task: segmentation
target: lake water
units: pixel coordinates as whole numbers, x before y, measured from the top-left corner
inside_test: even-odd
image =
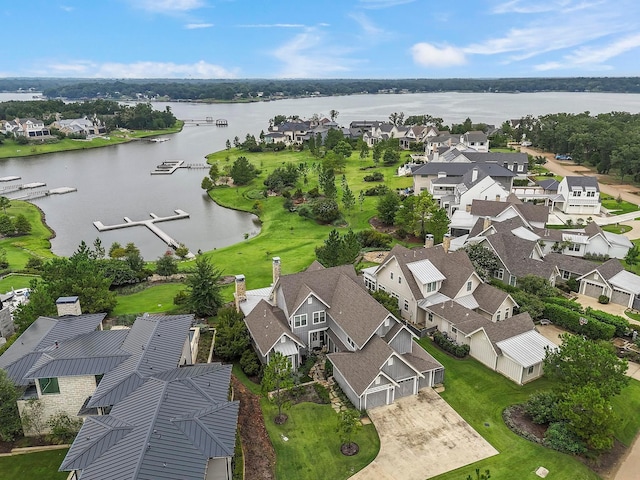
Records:
[[[147,219],[151,212],[161,216],[171,215],[176,208],[191,213],[191,218],[159,224],[162,229],[192,250],[210,250],[242,241],[245,234],[256,235],[260,230],[252,215],[218,207],[199,187],[206,170],[180,169],[172,175],[150,175],[150,171],[159,163],[170,160],[182,160],[188,163],[204,163],[207,154],[224,148],[227,139],[244,138],[247,133],[257,135],[268,127],[268,120],[279,114],[307,117],[316,114],[327,115],[331,109],[339,110],[338,123],[347,125],[354,120],[385,120],[393,112],[404,112],[405,116],[425,114],[443,118],[445,124],[462,123],[468,116],[475,123],[501,124],[505,120],[560,112],[577,113],[588,111],[592,114],[620,111],[640,113],[640,94],[573,93],[494,94],[445,92],[429,94],[383,95],[358,95],[343,97],[320,97],[245,104],[230,104],[154,103],[154,108],[161,109],[168,105],[179,119],[225,118],[229,123],[228,127],[186,125],[181,133],[170,136],[171,140],[163,143],[136,142],[104,148],[31,157],[0,160],[0,177],[15,175],[22,176],[21,183],[43,181],[51,188],[66,186],[78,188],[78,192],[34,200],[45,212],[47,222],[58,234],[52,241],[52,249],[57,255],[71,255],[82,239],[90,243],[98,236],[107,248],[113,242],[136,242],[146,259],[154,260],[168,248],[155,235],[142,226],[99,233],[92,224],[98,220],[106,224],[121,223],[125,216],[135,220]],[[0,100],[32,100],[33,94],[0,93]]]

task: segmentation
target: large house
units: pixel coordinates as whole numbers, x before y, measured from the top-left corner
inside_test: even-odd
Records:
[[[17,137],[25,137],[31,140],[43,140],[50,136],[50,129],[44,125],[44,121],[33,118],[19,119],[21,118],[14,118],[16,119],[4,122],[4,126],[3,133],[8,134],[12,134]]]
[[[557,193],[562,198],[559,204],[562,211],[567,214],[599,215],[601,206],[599,186],[596,178],[588,176],[567,176],[558,184]]]
[[[58,119],[53,122],[51,126],[57,128],[62,132],[68,135],[81,135],[90,137],[91,136],[102,135],[106,133],[106,128],[100,120],[95,115],[93,119],[90,119],[86,117],[71,119]]]
[[[190,333],[193,315],[168,316],[146,315],[138,318],[130,329],[102,330],[105,314],[81,314],[78,297],[62,297],[57,301],[59,317],[39,317],[0,357],[0,365],[16,385],[24,390],[17,404],[21,415],[30,407],[30,400],[37,400],[42,404],[44,421],[61,411],[72,417],[105,412],[142,384],[146,378],[163,371],[194,362],[196,338],[190,339]],[[27,435],[39,432],[25,431]]]
[[[598,266],[595,263],[591,270],[576,278],[580,283],[579,293],[595,298],[597,298],[603,295],[609,298],[611,303],[622,305],[629,308],[640,309],[640,276],[634,274],[625,270],[619,260],[615,259],[611,259]]]
[[[88,416],[61,465],[60,470],[73,472],[70,480],[93,479],[115,480],[119,479],[190,480],[231,480],[239,402],[228,400],[231,366],[212,363],[171,369],[151,375],[112,408],[108,415]]]
[[[236,276],[236,307],[245,314],[245,322],[260,360],[267,364],[275,351],[287,356],[294,368],[298,368],[304,356],[323,350],[332,364],[334,378],[355,407],[361,410],[392,403],[398,398],[417,393],[419,389],[443,383],[444,367],[412,340],[416,336],[400,321],[370,295],[351,265],[325,268],[315,261],[306,271],[289,275],[280,275],[280,260],[277,256],[273,261],[273,283],[271,287],[246,292],[244,275]]]

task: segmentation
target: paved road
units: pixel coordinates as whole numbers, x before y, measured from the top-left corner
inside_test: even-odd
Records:
[[[573,176],[586,174],[598,178],[601,192],[606,193],[616,198],[619,194],[623,200],[640,205],[640,190],[633,185],[621,183],[611,184],[601,182],[602,179],[606,178],[607,182],[614,181],[611,177],[595,174],[592,172],[586,172],[585,168],[570,162],[560,162],[556,160],[554,154],[527,147],[521,147],[520,150],[525,153],[535,156],[543,155],[547,160],[545,167],[557,175],[564,176]]]

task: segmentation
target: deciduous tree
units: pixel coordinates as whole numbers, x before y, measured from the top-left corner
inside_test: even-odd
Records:
[[[265,366],[261,386],[263,396],[276,405],[278,409],[278,414],[274,420],[276,424],[281,424],[285,422],[287,418],[283,413],[283,409],[287,408],[289,404],[288,399],[284,391],[293,387],[294,381],[292,367],[289,358],[278,352],[273,352],[270,356],[269,363]]]

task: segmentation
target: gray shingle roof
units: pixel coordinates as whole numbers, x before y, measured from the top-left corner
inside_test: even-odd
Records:
[[[496,217],[509,208],[515,209],[527,222],[546,223],[549,215],[549,208],[543,205],[536,205],[526,202],[522,203],[512,202],[500,202],[489,200],[482,200],[474,199],[471,208],[471,214],[475,216],[486,217],[484,216]]]
[[[523,239],[509,233],[498,233],[486,237],[486,241],[490,244],[504,265],[511,273],[517,277],[521,277],[527,275],[535,275],[549,279],[555,269],[555,266],[545,262],[531,258],[531,255],[537,242]]]
[[[517,175],[512,171],[500,165],[493,163],[482,164],[482,163],[477,164],[465,162],[429,162],[412,171],[412,175],[436,175],[442,172],[449,176],[462,176],[470,172],[475,168],[487,175],[493,177],[514,177]]]
[[[116,368],[105,374],[95,391],[88,405],[90,407],[107,406],[114,405],[142,384],[144,378],[178,366],[194,315],[147,315],[137,318],[122,345],[121,349],[131,355],[126,360],[119,364]]]
[[[204,478],[209,458],[228,457],[233,456],[239,402],[227,402],[231,365],[208,364],[175,369],[146,379],[143,385],[122,401],[114,406],[110,414],[102,417],[90,417],[80,431],[61,466],[61,470],[82,469],[82,478],[101,480],[135,479],[200,480]]]
[[[509,297],[509,294],[491,285],[483,283],[477,287],[473,293],[473,295],[479,306],[479,308],[493,315],[504,301]]]
[[[598,266],[593,270],[597,270],[604,279],[608,280],[624,269],[624,268],[620,261],[614,258],[609,260]]]
[[[577,189],[589,187],[593,188],[597,191],[599,191],[599,186],[598,182],[596,178],[591,176],[569,176],[565,177],[567,185],[570,189],[579,188]]]
[[[550,252],[544,256],[544,262],[547,262],[557,266],[559,270],[567,271],[575,274],[579,276],[588,273],[598,267],[598,264],[581,258]]]
[[[244,319],[250,334],[261,353],[264,357],[283,334],[288,334],[290,337],[295,338],[288,325],[287,319],[282,309],[273,306],[264,300],[261,300],[251,312]]]
[[[86,314],[77,316],[49,317],[40,317],[26,329],[20,337],[0,356],[0,368],[4,368],[12,380],[18,385],[28,385],[29,381],[24,376],[38,360],[45,349],[55,345],[55,342],[61,343],[76,336],[96,330],[107,314]]]

